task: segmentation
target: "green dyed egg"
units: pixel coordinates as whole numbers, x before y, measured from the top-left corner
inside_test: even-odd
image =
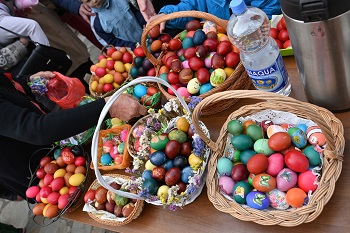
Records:
[[[232,194],[234,199],[237,203],[244,204],[246,203],[246,198],[248,194],[251,190],[251,186],[246,182],[242,181],[240,181],[236,183],[233,189],[233,193]]]
[[[233,164],[231,160],[225,157],[223,157],[218,159],[217,168],[217,170],[220,176],[224,175],[226,176],[230,176],[233,168]]]
[[[184,132],[180,130],[175,129],[175,130],[170,131],[168,135],[169,140],[175,140],[179,142],[181,144],[187,141],[187,134]]]
[[[269,148],[268,145],[268,139],[258,139],[254,144],[254,150],[258,153],[264,154],[264,155],[268,156],[274,153],[274,151]]]
[[[258,140],[259,139],[264,138],[264,132],[262,128],[257,125],[253,124],[251,125],[249,125],[246,130],[246,134],[250,137],[251,137],[254,142]]]
[[[240,159],[241,151],[237,150],[236,150],[233,155],[233,162],[235,163],[236,162],[240,162],[241,160]]]
[[[253,150],[244,150],[246,151],[242,151],[240,155],[240,161],[245,165],[247,165],[248,160],[254,155],[257,153]]]
[[[117,150],[118,148],[118,153],[123,154],[124,152],[125,144],[123,143],[121,143],[119,144]]]
[[[164,134],[160,134],[162,135],[157,135],[152,138],[150,144],[151,148],[153,148],[155,150],[161,150],[165,149],[166,144],[169,142],[169,138]]]
[[[182,42],[182,45],[183,49],[187,49],[187,48],[195,46],[194,45],[193,38],[191,37],[185,37]]]
[[[303,152],[308,159],[309,160],[309,164],[312,166],[316,166],[320,164],[321,162],[320,154],[316,151],[314,150],[315,146],[313,145],[311,145],[307,147],[303,150]]]
[[[249,149],[253,146],[253,142],[251,138],[247,135],[243,134],[240,134],[233,137],[232,136],[231,142],[232,146],[233,146],[238,150],[243,151]]]
[[[288,129],[287,133],[291,136],[297,131],[300,129],[296,127],[292,127]]]
[[[228,132],[232,134],[234,136],[235,136],[242,133],[244,128],[242,122],[239,120],[232,120],[228,123],[227,128]]]

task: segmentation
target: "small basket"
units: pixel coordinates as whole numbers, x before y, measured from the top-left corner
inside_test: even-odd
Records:
[[[146,43],[147,36],[150,30],[157,25],[163,22],[174,19],[178,18],[191,17],[205,19],[213,22],[222,28],[226,28],[228,21],[219,18],[213,15],[204,12],[196,11],[181,11],[165,15],[156,19],[147,25],[143,32],[141,39],[141,45],[145,53],[145,54],[155,67],[158,75],[158,72],[162,64],[160,58],[161,60],[162,55],[157,59],[148,51]],[[203,94],[198,96],[198,97],[203,99],[215,93],[227,90],[236,90],[241,89],[245,90],[250,88],[251,82],[241,62],[240,62],[233,73],[224,82],[218,86],[207,92]],[[238,101],[238,99],[231,99],[226,101],[218,102],[214,105],[205,106],[207,107],[202,110],[202,115],[211,115],[224,110],[228,108]],[[171,95],[158,83],[159,88],[165,97],[168,99],[174,98],[176,96]],[[190,98],[185,98],[186,103],[190,102]]]
[[[126,124],[119,126],[115,126],[112,128],[104,130],[99,131],[98,142],[98,161],[99,161],[103,153],[103,142],[102,138],[104,138],[111,134],[120,134],[123,130],[127,130],[130,134],[131,125]],[[131,158],[128,151],[128,143],[126,140],[125,143],[124,152],[122,156],[123,157],[123,161],[121,164],[117,164],[113,163],[113,165],[103,165],[100,163],[98,163],[98,169],[105,171],[110,171],[118,169],[124,169],[130,166]],[[90,167],[92,169],[94,169],[94,166],[92,161],[91,160]]]
[[[345,144],[343,125],[340,120],[335,117],[333,113],[325,109],[309,103],[299,101],[289,97],[285,97],[277,94],[254,90],[250,91],[226,91],[221,93],[217,93],[205,99],[196,106],[192,116],[192,120],[196,130],[201,137],[209,146],[213,152],[208,165],[208,173],[206,181],[208,198],[218,210],[229,214],[236,218],[245,221],[251,221],[263,225],[278,225],[291,227],[310,222],[316,219],[321,213],[325,204],[330,200],[335,188],[335,184],[341,173],[344,148]],[[323,152],[323,158],[322,175],[320,179],[318,187],[313,193],[310,198],[307,205],[298,208],[285,211],[279,210],[259,210],[244,206],[237,203],[226,198],[220,193],[218,184],[217,165],[218,159],[223,156],[228,135],[227,127],[229,120],[250,116],[266,109],[269,109],[292,113],[301,118],[308,119],[316,123],[321,129],[326,138],[327,142],[326,148]],[[221,129],[220,134],[216,142],[213,141],[202,132],[198,124],[198,119],[201,111],[206,105],[233,98],[251,98],[263,100],[267,100],[267,102],[260,102],[256,104],[248,105],[242,107],[230,114]]]
[[[95,74],[92,74],[89,81],[89,87],[90,95],[94,98],[96,99],[103,98],[110,96],[117,90],[119,89],[117,88],[116,88],[110,91],[103,94],[99,94],[94,91],[91,89],[91,85],[94,80],[93,75]],[[113,45],[109,44],[101,48],[100,55],[103,55],[105,51],[108,47],[114,47]],[[125,80],[123,84],[121,86],[126,84],[128,81],[132,80],[132,78],[129,73],[128,76]],[[132,55],[134,58],[134,55],[132,51],[130,50],[128,50]]]
[[[92,212],[88,211],[88,215],[93,219],[96,221],[106,225],[115,226],[119,226],[124,225],[129,223],[133,220],[139,217],[143,209],[144,203],[145,202],[141,200],[137,200],[135,204],[135,208],[134,209],[128,217],[124,218],[106,219],[103,218],[104,214],[104,211],[100,212]],[[127,180],[130,180],[130,177],[122,175],[116,174],[107,174],[104,176],[112,177],[110,178],[115,178],[116,182],[120,184]],[[98,183],[98,180],[96,180],[90,185],[89,190],[95,190],[102,185]]]
[[[142,77],[134,80],[129,83],[117,91],[108,101],[102,111],[93,137],[91,149],[92,156],[92,160],[95,168],[95,174],[98,181],[102,186],[120,195],[132,198],[140,199],[144,199],[148,202],[155,205],[165,205],[159,200],[154,200],[154,196],[145,196],[140,193],[136,194],[120,191],[122,190],[116,190],[109,185],[103,178],[100,172],[97,168],[98,164],[97,162],[98,150],[97,146],[98,144],[98,129],[101,124],[111,105],[121,94],[127,86],[135,85],[136,83],[149,82],[159,82],[170,87],[178,97],[181,104],[186,114],[190,114],[190,110],[185,102],[171,85],[162,80],[158,78],[152,77],[148,77]],[[197,173],[193,175],[192,179],[192,183],[187,186],[185,191],[184,196],[177,195],[174,199],[175,203],[167,204],[170,209],[174,209],[178,206],[183,206],[188,204],[194,201],[200,194],[203,188],[205,183],[206,167],[207,162],[210,156],[210,151],[202,141],[197,134],[195,134],[196,140],[200,140],[201,144],[204,148],[200,150],[203,155],[203,160],[199,169],[197,169]],[[166,130],[168,132],[175,127],[177,118],[173,118],[171,122],[170,121]],[[134,184],[138,184],[143,182],[142,177],[136,177]],[[203,131],[207,131],[207,135],[209,138],[209,133],[204,124],[200,123]],[[142,192],[137,185],[135,191]],[[187,120],[191,120],[189,116],[185,116]],[[136,159],[142,163],[143,166],[143,161],[138,158]],[[138,171],[142,170],[142,166],[139,166]],[[187,187],[191,187],[191,191],[187,188]],[[177,190],[171,190],[176,193]],[[136,167],[134,163],[134,168]]]

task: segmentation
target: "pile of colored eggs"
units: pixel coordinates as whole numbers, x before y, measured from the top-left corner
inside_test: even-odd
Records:
[[[128,133],[129,132],[126,128],[119,133],[111,133],[102,138],[103,145],[102,148],[102,154],[100,157],[99,161],[101,165],[105,166],[118,165],[123,163],[124,155],[124,154],[127,149],[125,146],[125,143],[127,139]]]
[[[247,205],[252,208],[259,209],[265,209],[269,207],[282,210],[292,207],[297,208],[307,204],[308,199],[308,195],[315,191],[318,185],[319,169],[313,169],[316,167],[320,168],[322,165],[322,150],[326,143],[326,139],[319,127],[315,125],[309,127],[304,124],[295,125],[287,124],[274,124],[271,120],[266,120],[258,123],[251,120],[242,121],[238,120],[231,120],[228,124],[227,129],[230,140],[230,146],[226,147],[225,155],[218,160],[217,169],[219,176],[219,184],[220,190],[232,198],[238,203]]]

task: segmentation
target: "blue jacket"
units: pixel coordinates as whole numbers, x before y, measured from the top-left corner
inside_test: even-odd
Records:
[[[162,13],[169,14],[174,12],[195,10],[209,13],[218,17],[222,19],[229,20],[231,13],[229,6],[231,0],[181,0],[180,4],[174,5],[169,5],[165,6],[160,9],[159,14]],[[247,6],[252,6],[257,7],[263,10],[267,14],[270,19],[272,15],[281,14],[279,0],[245,0]],[[184,29],[187,22],[194,18],[180,18],[167,21],[166,26],[168,28],[177,28]]]

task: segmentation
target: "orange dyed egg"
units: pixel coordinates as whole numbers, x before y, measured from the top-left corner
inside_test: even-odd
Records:
[[[257,174],[253,179],[253,187],[259,191],[264,192],[268,192],[276,188],[276,179],[272,176],[268,174]]]
[[[243,128],[244,128],[243,132],[245,135],[246,131],[246,130],[248,127],[249,126],[253,124],[256,124],[256,122],[252,120],[247,120],[243,122]]]
[[[268,140],[268,144],[269,148],[275,151],[280,151],[284,150],[290,146],[291,144],[291,138],[287,132],[275,132]]]
[[[302,189],[298,188],[291,188],[291,189],[287,191],[286,196],[286,200],[289,205],[293,207],[297,208],[302,206],[304,202],[306,197],[308,196],[306,194]]]

